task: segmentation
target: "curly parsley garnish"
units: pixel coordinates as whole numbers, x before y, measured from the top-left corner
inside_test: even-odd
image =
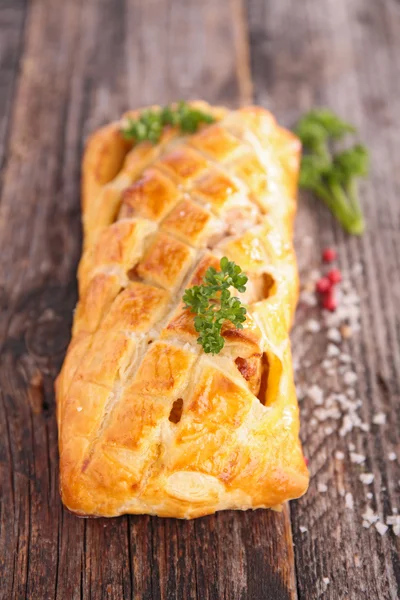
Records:
[[[129,118],[126,125],[121,130],[124,137],[128,140],[133,140],[138,143],[148,140],[154,144],[158,142],[161,136],[164,127],[170,125],[178,128],[184,133],[192,133],[196,132],[202,123],[211,124],[216,120],[209,114],[192,107],[184,101],[182,101],[175,105],[169,105],[159,109],[147,109],[142,111],[137,119]]]
[[[295,130],[301,141],[305,151],[302,159],[299,184],[303,188],[311,191],[322,199],[347,232],[353,234],[361,234],[364,230],[364,221],[359,201],[356,179],[368,175],[369,161],[368,152],[365,146],[358,144],[346,150],[335,153],[332,148],[333,142],[340,140],[347,134],[357,132],[353,126],[343,121],[328,109],[315,109],[306,114],[299,122]]]
[[[248,278],[242,271],[240,267],[224,256],[220,261],[220,272],[213,267],[209,267],[204,275],[203,284],[194,286],[185,290],[183,297],[185,307],[195,314],[194,323],[196,331],[200,334],[197,341],[203,348],[206,353],[218,354],[224,346],[225,341],[221,334],[222,327],[225,321],[229,321],[238,329],[243,329],[242,323],[246,320],[246,309],[242,304],[239,298],[231,296],[229,289],[231,286],[240,292],[245,292]]]

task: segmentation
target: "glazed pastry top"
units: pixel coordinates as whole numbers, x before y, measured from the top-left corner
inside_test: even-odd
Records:
[[[217,120],[189,136],[167,127],[157,145],[128,143],[119,132],[125,119],[97,131],[88,142],[83,164],[83,197],[84,250],[78,273],[80,299],[75,313],[72,339],[57,386],[61,490],[65,506],[80,514],[110,516],[126,513],[145,513],[190,518],[227,508],[271,507],[305,492],[309,479],[298,439],[298,410],[294,387],[288,334],[298,295],[298,277],[292,240],[300,146],[296,136],[278,126],[269,112],[255,106],[235,111],[195,103]],[[225,345],[219,355],[206,355],[198,343],[192,313],[183,307],[182,296],[185,289],[200,282],[208,266],[217,266],[222,255],[239,264],[249,277],[246,292],[240,295],[248,310],[243,330],[227,324],[223,330]]]

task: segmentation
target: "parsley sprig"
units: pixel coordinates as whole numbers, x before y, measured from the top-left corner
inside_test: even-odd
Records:
[[[338,117],[328,109],[314,109],[305,115],[299,122],[295,130],[302,143],[304,151],[301,166],[299,186],[311,191],[322,199],[347,232],[353,234],[361,234],[364,230],[364,220],[358,197],[357,178],[368,175],[369,163],[368,151],[364,145],[357,144],[344,151],[335,153],[333,149],[334,142],[341,140],[347,133],[356,133],[355,128]]]
[[[195,328],[199,335],[197,341],[203,348],[206,353],[218,354],[224,346],[225,341],[221,334],[222,327],[225,321],[229,321],[238,329],[243,329],[242,323],[246,320],[246,308],[242,304],[239,298],[231,296],[229,289],[231,286],[240,292],[245,292],[248,279],[240,267],[224,256],[220,261],[220,272],[213,267],[209,267],[204,276],[202,285],[196,285],[186,290],[183,296],[186,309],[190,309],[195,316],[194,321]]]
[[[181,101],[175,105],[169,105],[159,109],[147,109],[142,111],[137,119],[129,118],[127,124],[121,130],[124,137],[128,140],[133,140],[138,143],[148,140],[154,144],[158,142],[161,136],[164,127],[168,125],[177,127],[184,133],[192,133],[196,132],[201,124],[205,123],[209,124],[215,121],[213,116],[198,109],[192,107],[184,101]]]

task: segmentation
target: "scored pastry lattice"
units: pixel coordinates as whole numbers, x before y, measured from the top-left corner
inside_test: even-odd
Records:
[[[79,272],[80,299],[74,318],[73,337],[57,386],[61,465],[61,485],[64,501],[74,511],[92,514],[119,514],[127,511],[189,517],[224,508],[279,504],[279,489],[257,494],[252,492],[255,465],[259,478],[269,465],[250,451],[259,449],[260,422],[273,418],[273,408],[280,396],[293,394],[290,355],[288,332],[297,296],[297,274],[291,239],[291,227],[294,210],[298,147],[296,138],[278,127],[268,112],[253,108],[231,112],[214,109],[217,122],[188,137],[167,129],[156,147],[145,143],[126,151],[116,123],[104,132],[104,144],[92,158],[89,144],[84,165],[83,211],[85,241]],[[225,348],[217,357],[204,354],[198,343],[191,312],[183,308],[182,295],[186,287],[200,283],[207,268],[225,255],[239,264],[250,278],[242,300],[248,305],[248,318],[242,331],[228,325],[224,327]],[[95,168],[114,151],[117,144],[122,156],[127,151],[121,170],[105,183]],[[295,400],[286,407],[288,438],[297,410]],[[282,481],[286,453],[282,450]]]

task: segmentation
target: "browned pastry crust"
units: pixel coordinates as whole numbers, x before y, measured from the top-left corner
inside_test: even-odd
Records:
[[[215,116],[216,122],[187,137],[168,128],[157,145],[143,143],[133,147],[119,134],[123,119],[96,132],[88,142],[83,163],[83,196],[84,250],[79,269],[80,299],[75,313],[72,341],[56,384],[59,434],[61,491],[64,504],[77,514],[111,516],[127,513],[146,513],[190,519],[220,510],[272,507],[306,492],[308,475],[298,438],[299,425],[288,334],[298,295],[298,276],[292,242],[300,145],[295,135],[279,127],[268,112],[256,106],[233,111],[196,103]],[[250,278],[243,300],[249,308],[244,330],[224,327],[225,347],[218,356],[204,354],[196,339],[192,316],[180,301],[185,288],[201,281],[206,269],[224,255],[238,263]]]

